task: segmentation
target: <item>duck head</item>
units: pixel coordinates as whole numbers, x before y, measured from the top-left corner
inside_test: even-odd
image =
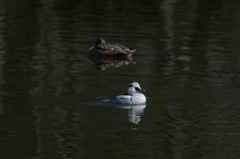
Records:
[[[143,89],[142,90],[138,82],[133,82],[129,84],[128,89],[128,94],[131,95],[132,95],[136,93],[141,93],[146,91]]]
[[[95,46],[96,45],[102,44],[106,43],[104,39],[101,38],[97,39]]]

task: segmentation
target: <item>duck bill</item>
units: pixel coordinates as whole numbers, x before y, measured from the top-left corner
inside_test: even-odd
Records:
[[[140,89],[140,92],[146,92],[146,90],[142,89]]]

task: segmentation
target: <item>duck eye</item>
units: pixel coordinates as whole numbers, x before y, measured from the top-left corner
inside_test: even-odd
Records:
[[[135,89],[136,91],[140,91],[140,90],[137,86]]]

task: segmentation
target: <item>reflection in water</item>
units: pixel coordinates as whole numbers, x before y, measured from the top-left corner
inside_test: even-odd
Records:
[[[138,124],[140,122],[141,118],[141,116],[144,112],[144,110],[146,106],[146,104],[142,104],[144,105],[136,105],[122,106],[118,106],[118,108],[125,109],[127,109],[128,113],[128,118],[129,122],[133,123],[134,124]]]
[[[134,124],[138,124],[141,120],[141,115],[143,115],[144,111],[145,107],[146,109],[146,104],[134,105],[129,105],[115,104],[108,102],[106,102],[103,100],[99,101],[94,101],[88,102],[88,105],[94,106],[98,106],[113,107],[111,106],[122,109],[127,109],[128,119],[128,121]],[[103,98],[102,96],[101,98]]]
[[[33,107],[32,114],[35,118],[32,124],[35,131],[36,138],[35,148],[35,152],[37,156],[36,158],[49,158],[47,157],[55,158],[57,155],[57,158],[66,158],[66,152],[67,154],[71,151],[77,151],[74,154],[75,158],[81,158],[83,154],[82,149],[84,135],[83,123],[85,116],[82,112],[81,108],[69,109],[69,105],[67,105],[60,99],[54,97],[50,97],[51,100],[46,100],[47,96],[43,99],[38,99],[36,98],[33,102]],[[70,104],[68,100],[68,104]],[[49,149],[51,146],[51,150]]]
[[[130,64],[136,64],[133,59],[132,57],[114,57],[116,58],[112,57],[111,58],[109,57],[95,57],[89,56],[89,58],[90,62],[94,63],[99,70],[106,70],[104,69],[114,67],[116,68],[126,66]]]

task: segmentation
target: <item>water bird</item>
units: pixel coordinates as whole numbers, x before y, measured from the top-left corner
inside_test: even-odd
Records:
[[[113,57],[132,56],[132,54],[137,50],[129,48],[124,46],[120,44],[113,44],[107,43],[104,39],[100,38],[96,40],[95,46],[90,47],[88,51],[88,56],[100,56],[109,57]]]
[[[133,82],[129,84],[127,94],[120,95],[108,97],[108,99],[103,101],[109,101],[114,103],[123,104],[137,105],[146,103],[146,98],[144,94],[141,93],[146,91],[143,89],[141,89],[140,84],[137,82]]]

